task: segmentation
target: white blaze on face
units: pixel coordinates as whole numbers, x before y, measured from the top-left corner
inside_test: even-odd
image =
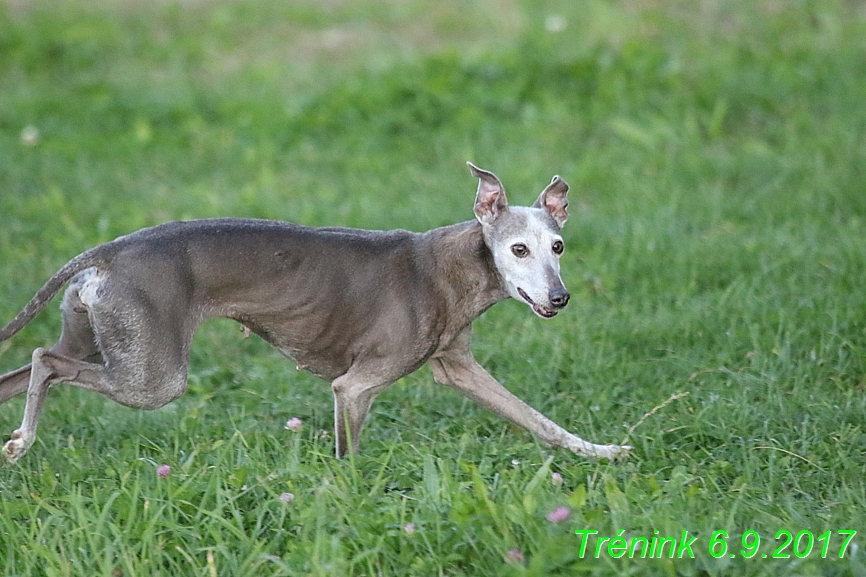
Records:
[[[511,207],[509,213],[500,218],[494,226],[486,227],[485,233],[498,270],[502,276],[510,296],[529,305],[540,317],[549,318],[557,314],[557,308],[552,305],[550,298],[551,291],[564,288],[560,275],[560,257],[562,250],[562,238],[552,218],[542,209],[523,207]]]

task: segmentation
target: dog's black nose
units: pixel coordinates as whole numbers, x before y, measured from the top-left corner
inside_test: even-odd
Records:
[[[570,298],[570,294],[568,292],[565,288],[558,288],[550,291],[549,296],[550,301],[551,305],[555,308],[560,309],[566,306]]]

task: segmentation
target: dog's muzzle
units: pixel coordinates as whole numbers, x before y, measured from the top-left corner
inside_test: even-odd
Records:
[[[534,302],[523,289],[517,287],[518,293],[532,308],[535,313],[544,318],[552,318],[558,314],[559,309],[563,308],[567,304],[570,297],[569,293],[563,288],[550,291],[549,296],[551,303],[554,307],[548,307],[542,306]]]

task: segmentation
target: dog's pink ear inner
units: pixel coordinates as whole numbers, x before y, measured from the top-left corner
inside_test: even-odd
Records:
[[[496,175],[488,171],[479,168],[470,162],[466,162],[472,175],[479,179],[474,208],[475,217],[483,224],[491,223],[508,210],[507,200],[504,187]]]
[[[535,208],[545,208],[554,219],[560,228],[564,225],[568,218],[567,208],[568,204],[567,193],[569,189],[568,184],[557,175],[553,177],[552,181],[544,190],[532,206]]]

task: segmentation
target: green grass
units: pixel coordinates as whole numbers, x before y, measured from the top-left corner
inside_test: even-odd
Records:
[[[689,393],[647,417],[630,435],[635,453],[625,464],[595,463],[540,446],[531,436],[435,383],[426,367],[380,396],[366,425],[362,455],[341,462],[333,458],[331,396],[326,384],[295,369],[262,343],[226,321],[208,321],[196,335],[188,395],[156,412],[135,412],[75,387],[59,387],[48,397],[36,445],[16,467],[0,470],[0,571],[5,575],[415,575],[866,575],[866,393],[866,8],[846,0],[675,2],[490,0],[475,2],[337,2],[222,0],[207,3],[42,1],[0,3],[0,323],[9,320],[52,273],[77,252],[138,228],[174,219],[220,216],[266,217],[312,224],[420,230],[470,218],[475,184],[462,163],[469,159],[501,176],[514,204],[529,203],[556,172],[573,185],[562,274],[574,297],[563,315],[544,323],[515,301],[497,305],[475,324],[475,355],[504,385],[571,431],[597,442],[620,442],[643,416],[676,393]],[[610,536],[696,535],[695,559],[580,559],[578,529]],[[761,552],[772,556],[778,531],[833,532],[829,555],[822,560],[819,543],[805,559],[743,559],[741,536],[751,529],[761,534]],[[0,373],[17,367],[59,335],[59,314],[53,305],[13,340],[0,344]],[[20,422],[24,398],[0,406],[0,428],[8,435]],[[734,558],[709,555],[710,536],[725,529]],[[544,516],[561,505],[571,508],[568,521],[553,525]],[[838,530],[859,531],[842,560]],[[35,147],[22,144],[21,131],[30,124],[40,131]],[[300,434],[282,428],[292,415],[304,419]],[[523,563],[505,563],[510,549],[521,551]],[[154,472],[163,462],[173,468],[167,479]]]

